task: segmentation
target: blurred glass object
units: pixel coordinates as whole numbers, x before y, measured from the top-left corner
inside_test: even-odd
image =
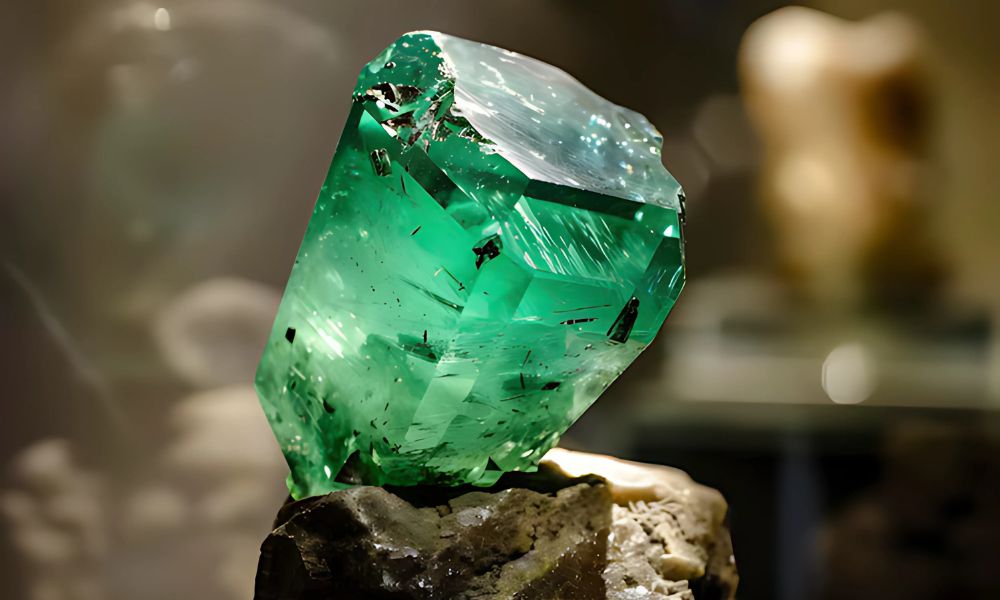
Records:
[[[65,260],[79,275],[52,273],[63,288],[50,291],[75,298],[74,317],[81,327],[95,325],[93,335],[104,336],[108,319],[127,322],[149,318],[179,286],[231,270],[236,263],[249,274],[266,273],[277,249],[255,239],[268,226],[301,227],[305,217],[289,209],[288,201],[306,207],[318,181],[305,167],[328,160],[329,139],[317,150],[315,115],[335,97],[341,67],[340,44],[330,32],[278,4],[261,0],[166,0],[160,3],[136,2],[94,5],[59,42],[42,71],[27,74],[21,88],[48,94],[47,119],[42,125],[61,142],[47,149],[44,163],[60,176],[47,179],[35,201],[12,206],[17,218],[39,239],[59,234]],[[311,191],[302,197],[295,186]]]

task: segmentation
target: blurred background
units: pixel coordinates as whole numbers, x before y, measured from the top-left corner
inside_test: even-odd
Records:
[[[988,0],[819,0],[797,8],[765,0],[558,0],[374,2],[319,0],[37,0],[0,6],[0,352],[5,394],[0,406],[0,576],[4,598],[32,600],[249,599],[259,546],[284,495],[284,466],[249,382],[342,124],[359,67],[405,30],[435,29],[519,51],[565,68],[602,95],[645,114],[665,134],[664,161],[688,191],[688,286],[656,342],[563,439],[566,446],[681,467],[728,497],[743,600],[1000,599],[1000,336],[1000,285],[996,157],[1000,155],[999,4]]]

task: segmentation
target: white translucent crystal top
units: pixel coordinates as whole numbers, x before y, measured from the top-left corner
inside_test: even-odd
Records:
[[[425,32],[434,38],[455,78],[455,105],[480,134],[495,143],[498,153],[532,179],[668,207],[679,210],[680,185],[661,163],[662,136],[642,115],[604,99],[562,70],[538,60],[496,47],[435,32]]]

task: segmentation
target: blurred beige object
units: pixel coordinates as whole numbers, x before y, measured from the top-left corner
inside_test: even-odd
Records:
[[[762,181],[764,201],[775,230],[780,260],[810,299],[832,306],[850,306],[861,300],[901,301],[911,305],[925,299],[940,277],[935,258],[929,250],[921,186],[921,167],[927,123],[921,36],[916,26],[900,14],[882,14],[860,22],[849,22],[812,9],[789,6],[761,18],[746,31],[740,54],[740,67],[748,112],[762,139],[764,150]]]
[[[216,480],[246,476],[255,481],[269,481],[283,478],[286,472],[285,463],[273,438],[252,386],[248,385],[236,385],[193,394],[179,402],[171,417],[171,425],[175,435],[164,452],[164,467],[183,477],[204,477]]]
[[[176,488],[157,482],[141,488],[122,500],[120,519],[120,530],[125,538],[131,541],[138,540],[155,542],[157,538],[184,526],[190,515],[188,500]]]
[[[44,439],[23,450],[12,462],[13,483],[18,487],[0,492],[0,517],[6,521],[14,544],[33,576],[27,588],[28,600],[104,600],[107,596],[99,569],[108,554],[108,523],[104,504],[105,484],[97,475],[78,466],[67,441],[59,439]]]
[[[202,282],[182,292],[160,311],[153,323],[154,337],[165,361],[186,382],[198,387],[208,387],[253,381],[254,371],[280,300],[280,294],[273,288],[256,282],[233,278],[217,278]]]
[[[78,450],[65,440],[46,439],[29,446],[10,464],[13,488],[0,491],[0,522],[9,528],[13,542],[24,562],[28,600],[163,600],[189,596],[225,600],[251,597],[259,537],[272,520],[272,507],[288,494],[281,481],[287,469],[250,385],[224,387],[195,393],[178,402],[169,418],[172,434],[156,460],[136,479],[115,483],[79,465]]]

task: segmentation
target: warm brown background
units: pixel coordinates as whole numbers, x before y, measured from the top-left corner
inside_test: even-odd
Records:
[[[106,475],[113,494],[158,476],[155,458],[173,435],[166,422],[176,402],[200,386],[176,374],[154,337],[157,319],[182,291],[212,278],[241,278],[281,288],[341,129],[358,68],[403,31],[435,29],[513,49],[565,68],[599,93],[645,114],[665,134],[664,162],[688,190],[688,264],[691,286],[731,272],[764,278],[778,272],[770,231],[757,199],[758,146],[740,110],[737,54],[742,34],[753,21],[785,3],[754,0],[522,0],[506,1],[164,0],[158,4],[39,0],[4,4],[0,11],[0,359],[4,381],[0,412],[0,467],[31,443],[50,437],[70,438],[79,463]],[[816,371],[816,397],[790,403],[694,402],[675,395],[659,374],[676,347],[670,325],[693,311],[684,295],[662,337],[567,437],[574,446],[685,467],[697,478],[723,490],[731,501],[735,546],[744,579],[740,597],[746,600],[797,600],[801,598],[995,598],[997,513],[982,509],[996,499],[981,484],[996,458],[997,384],[993,316],[1000,308],[997,174],[1000,4],[986,0],[961,2],[825,0],[812,5],[843,17],[860,18],[894,7],[925,30],[933,89],[927,121],[931,227],[948,274],[945,296],[971,318],[960,339],[993,383],[971,379],[915,409],[900,401],[839,407],[823,399]],[[0,534],[0,596],[27,599],[28,582],[47,576]],[[214,350],[254,354],[264,339],[249,325]],[[217,599],[197,573],[171,573],[163,562],[160,577],[190,580],[197,598]],[[894,535],[887,515],[911,505],[920,524]],[[147,18],[160,3],[170,12],[169,30],[151,28]],[[266,480],[259,502],[268,513],[278,485]],[[103,565],[127,580],[132,562]],[[267,529],[264,521],[248,527],[251,539]],[[918,506],[945,488],[945,499]],[[14,473],[0,487],[20,485]],[[141,597],[172,597],[161,589]]]

